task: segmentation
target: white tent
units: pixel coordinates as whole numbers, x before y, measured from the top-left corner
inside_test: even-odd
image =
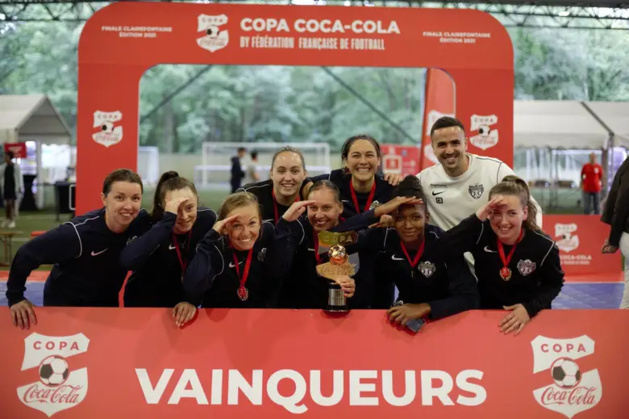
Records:
[[[607,131],[588,111],[580,102],[574,101],[514,101],[514,146],[525,148],[578,149],[600,149],[606,146],[609,136]]]
[[[620,146],[629,148],[629,102],[584,102],[601,121],[613,134],[613,140],[614,146]]]
[[[54,107],[46,95],[36,94],[38,95],[0,95],[0,143],[13,142],[40,141],[45,144],[69,144],[72,136],[68,127],[64,120]]]
[[[605,172],[605,177],[617,167],[618,161],[624,159],[625,153],[614,154],[615,147],[629,148],[629,103],[619,102],[542,101],[515,101],[514,106],[514,167],[521,176],[530,181],[546,183],[553,189],[561,187],[578,187],[582,165],[586,162],[590,153],[594,152],[600,156],[600,162]]]
[[[42,146],[54,144],[70,144],[72,136],[70,130],[62,117],[55,108],[46,95],[38,94],[36,95],[0,95],[0,144],[21,142],[34,145],[35,151],[33,158],[24,159],[20,162],[23,173],[37,174],[38,183],[43,183],[47,177],[42,164]],[[36,203],[41,209],[44,199],[43,188],[39,187],[36,194]]]

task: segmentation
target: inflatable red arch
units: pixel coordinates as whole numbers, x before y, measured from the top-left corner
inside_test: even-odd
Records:
[[[86,22],[79,44],[79,74],[77,148],[77,214],[100,207],[98,192],[107,173],[119,167],[137,168],[139,112],[139,82],[146,69],[159,64],[202,64],[247,65],[407,67],[439,68],[449,73],[455,82],[456,115],[465,123],[473,140],[468,142],[470,151],[497,157],[511,165],[513,150],[513,51],[510,39],[504,27],[490,15],[478,11],[445,9],[289,6],[216,4],[142,3],[114,3],[98,11]],[[490,127],[492,136],[480,135],[485,127]]]

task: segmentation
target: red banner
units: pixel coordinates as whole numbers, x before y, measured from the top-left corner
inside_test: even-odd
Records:
[[[609,237],[609,226],[601,222],[599,216],[581,215],[565,215],[543,214],[543,230],[556,242],[559,249],[562,267],[566,275],[571,275],[573,280],[579,280],[591,282],[602,281],[608,281],[611,274],[619,274],[622,270],[620,251],[615,254],[602,254],[601,249],[604,242]],[[619,276],[615,275],[614,280]]]
[[[455,87],[453,79],[444,71],[436,68],[428,68],[426,74],[425,97],[425,102],[423,124],[423,130],[420,168],[422,169],[436,165],[438,161],[434,154],[431,142],[430,131],[435,121],[444,116],[455,116]]]
[[[88,20],[82,30],[79,45],[79,69],[77,139],[77,190],[82,191],[77,197],[77,214],[101,206],[99,193],[103,180],[110,171],[120,167],[135,168],[137,164],[140,79],[146,70],[161,63],[239,65],[338,66],[442,68],[456,81],[457,116],[465,122],[479,116],[494,116],[500,121],[501,137],[498,146],[485,149],[486,153],[511,164],[513,151],[513,50],[508,33],[498,21],[488,14],[472,10],[405,8],[290,6],[217,4],[195,4],[143,2],[118,2],[101,9]],[[354,127],[358,133],[362,127]]]
[[[416,175],[419,171],[419,148],[414,146],[406,146],[386,144],[381,144],[382,155],[382,164],[384,173],[389,173],[400,174],[404,176],[409,175]]]
[[[350,418],[533,418],[625,419],[627,403],[624,384],[629,372],[629,364],[624,362],[629,336],[629,310],[559,310],[542,312],[517,336],[500,334],[497,325],[505,312],[469,312],[425,325],[416,336],[388,325],[382,311],[356,310],[343,317],[330,317],[318,310],[202,310],[194,322],[182,330],[176,329],[170,309],[122,309],[38,308],[39,324],[26,331],[11,326],[8,309],[1,309],[0,333],[3,339],[1,399],[3,418],[43,418],[58,414],[58,418],[145,418],[200,417],[241,418],[335,417]]]
[[[22,142],[20,143],[4,143],[4,152],[5,154],[10,151],[13,152],[15,158],[27,158],[26,143]]]

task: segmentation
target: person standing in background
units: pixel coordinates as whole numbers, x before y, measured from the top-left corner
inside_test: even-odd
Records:
[[[589,157],[589,162],[584,165],[581,172],[581,188],[583,192],[583,204],[584,214],[588,215],[591,214],[593,206],[594,214],[599,215],[600,213],[600,193],[602,185],[602,181],[603,171],[601,166],[596,161],[596,153],[591,153]]]
[[[6,218],[2,223],[2,227],[15,228],[16,226],[15,220],[16,212],[16,201],[22,192],[23,190],[23,179],[20,167],[17,163],[13,162],[14,154],[12,151],[7,151],[4,156],[5,163],[0,168],[0,183],[2,186],[3,196],[6,214]]]
[[[231,193],[234,193],[241,186],[241,182],[245,175],[242,169],[241,159],[245,156],[246,150],[244,147],[239,147],[237,150],[237,155],[231,158],[231,175],[230,179],[231,189]]]
[[[254,150],[250,154],[250,160],[247,164],[245,179],[245,183],[251,183],[260,181],[260,176],[258,173],[258,152]]]

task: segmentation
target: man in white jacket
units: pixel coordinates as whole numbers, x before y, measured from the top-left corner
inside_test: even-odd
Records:
[[[430,223],[436,225],[444,230],[448,230],[457,225],[488,202],[489,191],[507,175],[515,175],[514,171],[507,165],[498,159],[476,155],[466,152],[467,144],[464,125],[457,118],[447,117],[442,117],[435,122],[431,129],[432,148],[440,164],[425,169],[417,175],[427,198],[427,204],[430,216]],[[531,197],[532,202],[538,207],[537,225],[541,227],[542,223],[541,209],[535,200]]]
[[[16,208],[16,203],[21,195],[23,190],[23,179],[20,167],[17,163],[13,162],[14,154],[12,151],[7,151],[4,156],[5,163],[0,166],[0,185],[2,185],[3,198],[4,200],[6,214],[6,218],[2,223],[2,227],[15,228]]]

